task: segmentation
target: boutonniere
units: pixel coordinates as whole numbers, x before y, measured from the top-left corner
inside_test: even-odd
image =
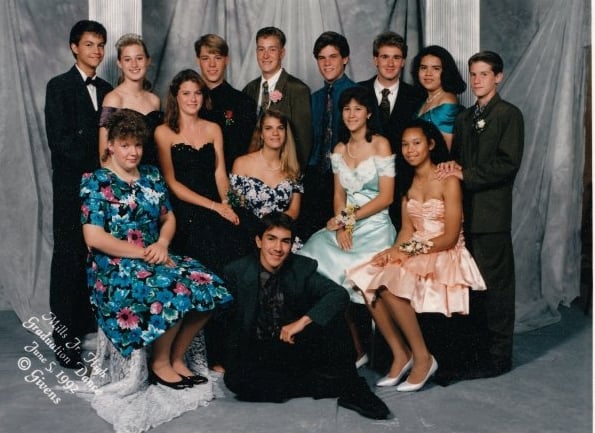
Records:
[[[272,91],[269,96],[272,103],[276,103],[280,101],[282,99],[283,95],[280,91],[276,90]]]
[[[234,125],[233,112],[232,110],[226,110],[224,114],[225,116],[225,125],[227,126]]]
[[[474,124],[475,131],[478,133],[480,133],[484,130],[486,126],[486,122],[485,119],[481,119],[480,117]]]

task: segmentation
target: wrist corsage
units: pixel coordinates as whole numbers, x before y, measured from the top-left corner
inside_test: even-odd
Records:
[[[241,193],[236,190],[232,188],[230,188],[227,192],[227,204],[229,204],[232,208],[236,208],[236,209],[245,207],[245,197]]]
[[[344,228],[350,235],[352,233],[356,222],[356,218],[355,213],[360,207],[359,205],[349,204],[335,217],[337,224]]]
[[[428,240],[429,241],[419,240],[414,238],[409,241],[399,245],[399,250],[403,252],[409,256],[415,256],[421,254],[427,254],[433,245],[433,242]]]

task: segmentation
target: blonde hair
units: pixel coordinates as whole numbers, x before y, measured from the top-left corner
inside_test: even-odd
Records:
[[[264,145],[262,138],[262,131],[265,118],[277,118],[285,128],[286,134],[284,142],[280,152],[280,167],[282,172],[287,175],[290,180],[297,180],[300,176],[300,169],[297,157],[296,147],[294,138],[288,117],[283,113],[274,109],[267,109],[262,115],[259,120],[257,131],[258,139],[258,147],[254,150],[260,150]]]
[[[129,46],[134,45],[138,45],[142,48],[145,55],[147,59],[151,58],[146,45],[144,41],[140,35],[133,33],[128,33],[123,35],[119,38],[115,44],[115,47],[117,51],[117,59],[120,60],[122,55],[123,49]],[[151,90],[152,86],[151,82],[145,77],[143,80],[143,90]],[[121,71],[118,79],[117,84],[121,84],[124,80],[124,76]]]

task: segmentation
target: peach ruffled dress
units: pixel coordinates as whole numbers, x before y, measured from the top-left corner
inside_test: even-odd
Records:
[[[486,290],[486,285],[473,258],[465,246],[462,230],[457,243],[452,249],[410,257],[403,264],[395,263],[382,267],[374,266],[368,261],[360,264],[347,270],[348,281],[361,289],[368,303],[373,301],[379,288],[385,287],[396,296],[408,299],[416,312],[424,312],[441,313],[449,317],[454,313],[469,314],[469,290]],[[414,237],[420,240],[429,240],[444,233],[445,221],[445,208],[444,201],[437,199],[430,199],[422,203],[410,198],[407,203],[407,211],[415,227]]]

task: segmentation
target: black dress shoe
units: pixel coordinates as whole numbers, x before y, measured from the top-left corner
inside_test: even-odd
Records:
[[[193,387],[193,383],[189,379],[181,377],[181,381],[171,382],[165,381],[155,374],[153,370],[149,368],[149,378],[148,376],[149,383],[153,385],[157,384],[161,384],[170,388],[177,390]]]
[[[55,357],[60,366],[64,368],[71,369],[80,369],[83,365],[82,356],[81,358],[82,353],[80,347],[69,349],[65,348],[56,353]]]
[[[184,376],[185,380],[186,379],[194,385],[198,385],[203,384],[208,382],[208,378],[198,374],[191,376]]]
[[[363,378],[359,378],[355,386],[348,386],[345,392],[338,398],[338,405],[347,409],[355,411],[361,415],[368,418],[381,420],[388,418],[390,411],[384,402],[372,392]]]
[[[451,384],[457,381],[481,379],[498,377],[510,371],[512,366],[492,363],[485,366],[457,372],[448,377],[442,377],[446,375],[441,374],[436,377],[434,381],[440,385],[445,386],[443,383]]]

